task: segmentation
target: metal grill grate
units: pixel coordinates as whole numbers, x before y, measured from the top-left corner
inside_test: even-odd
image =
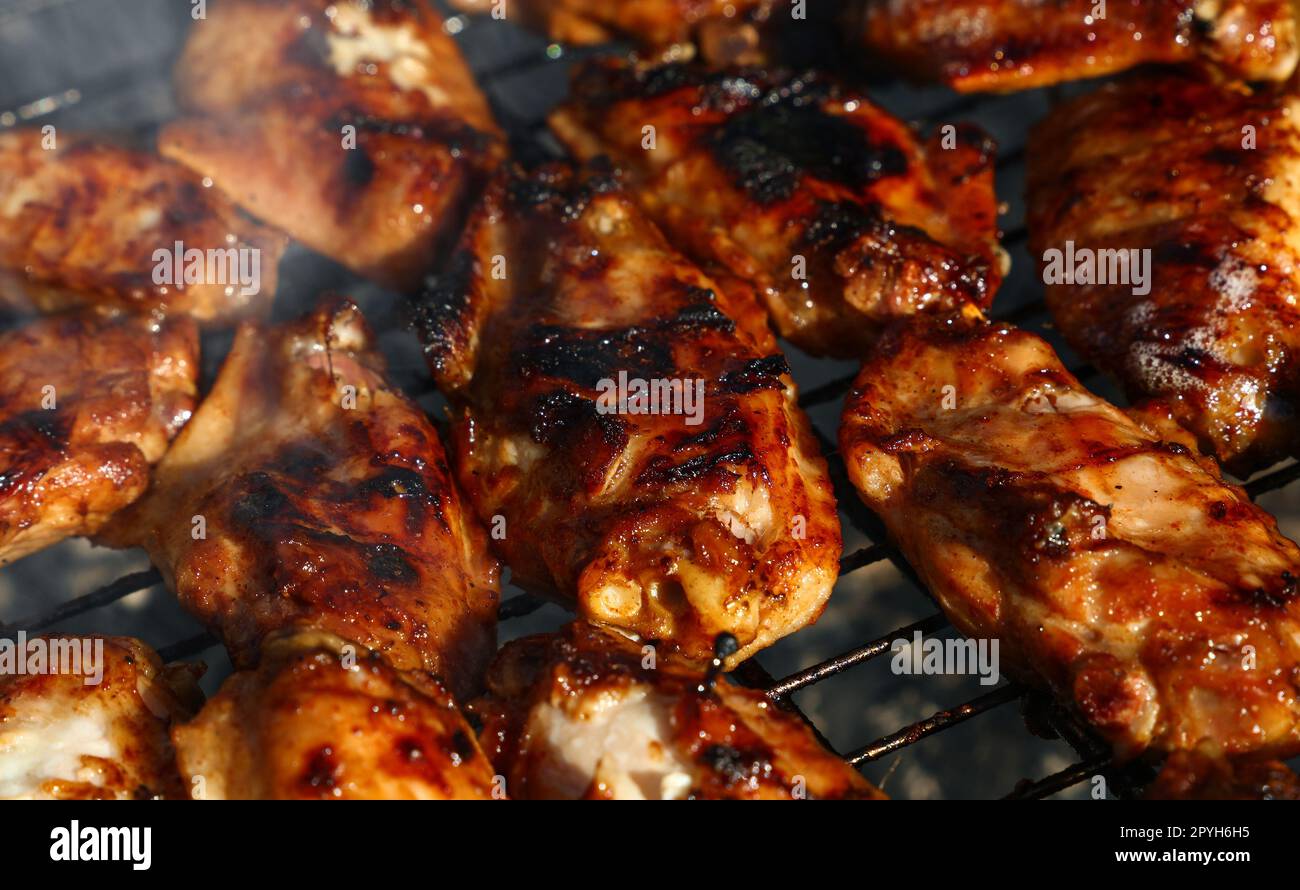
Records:
[[[1022,780],[1005,797],[1009,799],[1043,799],[1103,773],[1112,791],[1122,797],[1135,793],[1150,776],[1142,763],[1117,768],[1106,744],[1089,731],[1066,707],[1037,691],[1012,682],[900,728],[843,755],[848,762],[860,767],[1012,702],[1020,702],[1027,722],[1036,734],[1064,739],[1080,758],[1075,764],[1038,780]],[[511,82],[530,78],[560,55],[570,62],[611,48],[539,51],[534,44],[475,72],[518,158],[528,162],[563,156],[562,150],[546,129],[543,116],[550,105],[533,106],[534,115],[519,112],[519,102],[512,102]],[[933,634],[950,626],[943,614],[933,614],[779,679],[772,677],[755,657],[740,666],[733,676],[744,685],[764,690],[776,705],[799,715],[831,749],[818,727],[794,703],[792,695],[890,652],[893,640]],[[841,577],[887,561],[923,595],[928,595],[920,581],[887,539],[882,526],[859,504],[835,444],[818,430],[846,527],[862,532],[872,543],[843,556],[840,566]],[[0,636],[20,630],[35,632],[104,607],[161,583],[159,572],[153,569],[130,574],[42,613],[0,624]],[[0,118],[0,128],[36,122],[78,103],[108,101],[105,86],[83,90],[71,87],[45,98],[35,98]],[[854,375],[848,374],[805,390],[799,403],[806,408],[829,404],[847,393]],[[158,648],[165,662],[191,657],[219,643],[214,635],[206,631]],[[989,98],[967,95],[921,116],[928,124],[973,116]],[[1300,463],[1292,463],[1261,476],[1245,485],[1252,499],[1300,479]],[[500,621],[521,620],[548,602],[525,592],[502,601],[499,612]],[[1024,326],[1048,314],[1039,294],[1029,301],[994,318]],[[449,15],[449,32],[462,40],[490,26],[462,16]],[[1024,155],[1024,142],[999,152],[999,172],[1022,161]],[[11,17],[69,3],[74,0],[27,0]],[[1002,243],[1009,248],[1022,245],[1027,234],[1021,225],[1006,232]],[[1096,369],[1082,364],[1071,369],[1082,381],[1099,376]],[[140,85],[138,75],[125,79],[131,89]],[[427,384],[411,392],[413,398],[427,393]],[[466,52],[474,69],[474,53]]]

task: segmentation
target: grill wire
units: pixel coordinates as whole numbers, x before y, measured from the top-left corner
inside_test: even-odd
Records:
[[[1040,737],[1064,739],[1079,759],[1071,765],[1041,779],[1022,779],[1004,797],[1008,799],[1044,799],[1102,774],[1113,796],[1133,797],[1153,775],[1144,762],[1116,765],[1107,746],[1066,707],[1041,691],[1011,682],[900,728],[848,752],[835,751],[856,767],[871,763],[1008,704],[1019,701],[1028,729]],[[535,42],[522,41],[529,49],[477,70],[473,53],[467,49],[466,56],[503,129],[509,134],[513,155],[526,164],[563,157],[563,151],[544,125],[545,104],[540,114],[522,113],[511,99],[510,80],[529,80],[561,59],[568,64],[618,47],[562,48],[551,45],[539,54]],[[800,717],[830,750],[836,750],[794,701],[792,695],[889,653],[894,640],[911,640],[916,632],[928,637],[949,627],[947,617],[938,612],[780,678],[773,677],[754,657],[738,667],[732,676],[743,685],[764,691],[774,704]],[[840,578],[886,561],[922,595],[931,596],[889,540],[880,522],[861,504],[849,480],[837,445],[814,426],[830,471],[843,520],[873,543],[842,556]],[[0,635],[9,636],[20,629],[33,633],[102,608],[162,583],[157,569],[133,572],[43,612],[0,623]],[[7,111],[0,107],[0,131],[16,125],[35,125],[70,106],[99,100],[116,91],[140,86],[135,76],[62,91]],[[902,116],[930,126],[972,115],[996,99],[966,95],[916,117],[903,108]],[[1300,480],[1300,463],[1291,463],[1266,473],[1244,484],[1252,500]],[[846,394],[855,375],[849,372],[805,391],[798,402],[806,409],[829,405]],[[220,643],[211,632],[200,632],[156,649],[165,662],[194,656]],[[498,610],[501,622],[523,619],[550,602],[525,592],[504,599]],[[1048,313],[1039,293],[1025,303],[991,317],[1021,326],[1041,323]],[[0,27],[15,18],[82,0],[24,0],[5,9],[0,1]],[[449,31],[462,42],[473,32],[499,24],[457,15],[438,4],[449,18]],[[1000,149],[997,163],[999,175],[1024,160],[1024,134],[1017,145]],[[1009,250],[1023,247],[1027,234],[1022,224],[1006,231],[1001,243]],[[1077,362],[1070,369],[1084,383],[1099,377],[1097,370]],[[429,392],[423,383],[409,393],[414,398]],[[995,303],[1010,302],[1001,295]]]

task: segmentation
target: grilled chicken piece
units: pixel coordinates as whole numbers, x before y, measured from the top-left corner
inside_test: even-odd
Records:
[[[242,217],[225,196],[206,188],[189,170],[151,155],[61,134],[49,144],[38,130],[21,130],[0,135],[0,308],[12,311],[54,312],[75,307],[190,315],[205,323],[228,324],[240,318],[265,315],[275,294],[278,261],[287,244],[283,236]],[[179,242],[183,251],[204,251],[202,267],[190,260],[189,268],[204,274],[176,279],[173,255]]]
[[[192,722],[173,728],[178,764],[196,799],[488,799],[494,796],[494,775],[469,726],[440,684],[426,674],[397,672],[379,656],[357,654],[347,641],[332,635],[310,632],[269,640],[257,670],[235,673]]]
[[[678,647],[690,658],[709,659],[716,634],[729,631],[741,644],[737,660],[816,619],[832,589],[842,543],[827,473],[785,365],[754,301],[725,292],[672,250],[611,177],[557,167],[502,178],[490,190],[449,273],[421,299],[416,314],[431,370],[452,403],[454,454],[459,480],[488,524],[516,583],[575,605],[584,617]],[[654,402],[636,395],[640,385],[656,387]]]
[[[429,265],[457,234],[464,208],[503,152],[487,105],[436,12],[424,0],[381,0],[370,5],[346,0],[225,0],[194,26],[176,71],[178,98],[190,115],[162,128],[159,151],[201,173],[242,206],[312,248],[363,274],[400,289],[416,285]]]
[[[1155,781],[1145,792],[1144,799],[1156,800],[1300,800],[1300,779],[1284,764],[1273,760],[1245,758],[1233,761],[1201,756],[1193,752],[1178,752],[1169,757]]]
[[[1019,90],[1111,74],[1147,63],[1180,63],[1199,60],[1214,63],[1230,75],[1248,80],[1286,80],[1300,58],[1295,4],[1290,0],[1109,0],[1103,17],[1093,17],[1100,4],[1084,0],[859,0],[854,8],[862,17],[850,30],[863,34],[871,52],[919,77],[939,80],[962,92]]]
[[[358,309],[340,301],[276,329],[242,326],[214,387],[157,470],[153,490],[103,535],[107,544],[144,547],[181,602],[222,637],[238,669],[253,666],[263,637],[289,627],[325,630],[382,653],[397,670],[426,670],[440,675],[457,695],[473,693],[494,651],[498,569],[486,552],[486,536],[466,512],[455,489],[435,430],[422,410],[385,381],[383,364]]]
[[[602,44],[617,40],[629,40],[651,54],[661,54],[666,58],[698,54],[713,64],[756,64],[764,59],[768,31],[797,27],[787,3],[776,0],[641,0],[613,3],[603,0],[514,0],[507,6],[494,0],[452,0],[453,7],[471,14],[492,14],[495,8],[504,7],[508,19],[519,9],[524,24],[559,42],[580,46]]]
[[[1213,462],[1177,443],[1162,441],[1115,408],[1085,391],[1041,338],[1003,326],[955,320],[944,328],[914,327],[891,339],[864,365],[845,410],[840,439],[851,479],[956,625],[969,636],[1000,638],[1004,674],[1044,681],[1073,704],[1126,757],[1148,749],[1283,757],[1300,752],[1300,600],[1300,548],[1280,535],[1274,520],[1221,478]]]
[[[796,79],[752,73],[710,73],[696,65],[640,66],[600,59],[580,69],[573,82],[573,100],[552,115],[551,127],[579,158],[608,154],[631,175],[639,200],[675,244],[702,263],[725,288],[748,287],[761,296],[780,334],[811,353],[860,356],[890,319],[916,313],[955,309],[969,302],[987,307],[1008,264],[997,242],[992,143],[974,128],[954,128],[922,143],[911,129],[859,95],[813,77]]]
[[[823,748],[803,721],[772,704],[763,693],[731,685],[611,632],[578,621],[554,635],[537,635],[510,643],[502,650],[489,675],[489,693],[472,705],[484,722],[480,739],[513,797],[523,799],[881,799],[885,797],[843,760]]]
[[[94,799],[187,798],[188,790],[181,782],[168,732],[169,721],[189,718],[203,699],[195,682],[201,670],[189,665],[162,666],[156,653],[137,640],[117,637],[54,635],[25,640],[28,673],[0,672],[0,799]],[[40,669],[31,667],[38,652],[43,659]]]
[[[1060,108],[1034,132],[1029,151],[1030,245],[1038,255],[1073,244],[1076,257],[1104,250],[1150,250],[1149,295],[1136,296],[1128,278],[1107,274],[1105,284],[1054,284],[1046,294],[1056,321],[1075,348],[1122,381],[1130,397],[1151,412],[1180,422],[1232,472],[1244,476],[1296,451],[1300,436],[1300,248],[1299,244],[1300,99],[1238,86],[1217,86],[1197,77],[1171,75],[1134,79],[1108,86]]]
[[[131,316],[112,320],[88,312],[37,319],[0,335],[0,566],[70,536],[95,533],[112,514],[138,498],[148,486],[150,465],[158,461],[194,407],[198,366],[198,332],[192,320],[180,318],[161,323]]]

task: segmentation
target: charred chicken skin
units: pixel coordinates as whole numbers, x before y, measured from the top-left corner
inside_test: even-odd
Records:
[[[193,721],[173,728],[180,770],[195,799],[488,799],[498,795],[493,771],[467,723],[441,685],[426,673],[395,671],[381,656],[356,653],[354,646],[335,636],[307,631],[270,640],[256,670],[235,673]]]
[[[693,659],[709,659],[716,634],[729,631],[740,643],[737,661],[819,616],[835,579],[842,541],[826,471],[784,362],[755,302],[720,288],[672,250],[612,177],[556,167],[500,178],[473,219],[453,269],[417,302],[415,316],[434,378],[450,398],[456,471],[519,585],[573,604],[585,618],[674,646]]]
[[[70,536],[95,533],[112,514],[138,498],[147,488],[151,465],[159,460],[192,411],[196,394],[198,335],[193,321],[181,318],[159,323],[132,316],[110,320],[88,312],[37,319],[0,335],[0,566]]]
[[[180,779],[168,730],[171,721],[189,718],[203,699],[196,682],[199,671],[191,666],[175,665],[164,668],[153,650],[133,638],[53,635],[35,640],[51,658],[59,658],[62,672],[56,672],[48,659],[41,671],[0,675],[0,799],[95,799],[186,798],[189,791]]]
[[[939,80],[961,91],[1010,91],[1111,74],[1147,63],[1211,62],[1233,77],[1249,80],[1285,80],[1295,68],[1300,51],[1297,41],[1297,13],[1293,0],[1110,0],[1099,17],[1101,5],[1087,0],[860,0],[853,9],[861,16],[857,29],[873,52],[918,77]]]
[[[385,381],[383,361],[357,308],[340,300],[279,328],[243,325],[213,388],[158,468],[151,493],[105,531],[104,541],[121,546],[142,545],[182,603],[221,636],[238,668],[252,667],[266,635],[289,628],[327,631],[382,654],[397,670],[426,670],[440,676],[457,695],[472,693],[495,649],[498,570],[486,552],[485,537],[456,494],[437,434],[423,411]]]
[[[710,72],[699,66],[675,64],[651,68],[600,59],[581,68],[574,79],[572,100],[551,116],[552,130],[582,159],[607,154],[629,175],[639,201],[675,244],[698,261],[725,288],[751,290],[765,304],[779,333],[808,352],[841,356],[860,356],[890,319],[990,303],[1008,263],[997,242],[992,143],[974,128],[952,128],[923,143],[910,128],[861,97],[814,76],[795,78],[748,71]]]
[[[1221,477],[1214,463],[1175,441],[1165,441],[1083,388],[1041,338],[1000,325],[956,318],[944,327],[915,326],[888,339],[864,366],[847,403],[840,438],[851,479],[955,624],[970,636],[999,638],[1005,674],[1046,683],[1066,698],[1126,757],[1145,751],[1194,751],[1216,757],[1244,754],[1283,757],[1300,752],[1300,633],[1300,549],[1280,534],[1274,520]]]
[[[1029,186],[1031,247],[1039,256],[1073,242],[1075,252],[1149,251],[1149,294],[1138,296],[1126,277],[1107,275],[1105,283],[1053,284],[1046,295],[1057,324],[1078,350],[1122,381],[1131,399],[1150,413],[1177,421],[1230,470],[1244,476],[1296,451],[1300,435],[1300,270],[1297,175],[1300,171],[1300,101],[1289,94],[1215,85],[1199,77],[1171,75],[1114,83],[1061,107],[1037,129],[1031,141]]]
[[[481,740],[514,797],[524,799],[876,799],[885,797],[844,761],[822,747],[802,720],[771,703],[761,692],[733,686],[614,633],[578,621],[554,635],[533,636],[510,643],[502,650],[489,675],[489,693],[472,707],[483,722]]]
[[[752,64],[765,58],[765,32],[770,28],[787,28],[798,24],[782,0],[636,0],[632,2],[610,2],[606,0],[514,0],[504,7],[495,0],[453,0],[454,7],[471,14],[493,14],[494,8],[504,8],[509,19],[516,9],[520,10],[524,24],[561,43],[583,46],[628,39],[647,53],[673,57],[697,54],[713,64]]]
[[[160,152],[201,173],[245,209],[359,273],[398,288],[413,287],[459,229],[464,208],[502,152],[488,106],[437,13],[423,0],[290,0],[224,0],[194,26],[176,71],[178,99],[189,115],[163,128],[159,138]]]
[[[244,218],[224,196],[207,188],[187,169],[147,154],[62,135],[46,137],[38,130],[22,130],[0,135],[0,308],[13,312],[54,312],[78,307],[145,312],[155,315],[186,314],[206,324],[229,324],[241,318],[265,315],[275,294],[278,261],[287,243],[283,236]],[[175,276],[176,262],[157,253],[174,254],[178,242],[184,251],[203,251],[202,276]]]

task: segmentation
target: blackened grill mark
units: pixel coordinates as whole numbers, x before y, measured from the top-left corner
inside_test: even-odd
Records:
[[[418,580],[418,573],[407,560],[404,551],[398,546],[391,544],[371,544],[371,554],[367,566],[369,572],[381,580],[408,584]]]
[[[682,440],[673,448],[678,453],[700,448],[710,447],[727,437],[743,435],[748,432],[748,426],[740,414],[735,404],[730,404],[723,415],[715,420],[711,425],[701,432]]]
[[[467,341],[467,321],[470,311],[470,301],[475,263],[473,255],[467,251],[458,251],[449,260],[446,267],[408,306],[408,323],[420,336],[426,358],[435,369],[442,369],[449,358],[457,354]]]
[[[837,251],[866,232],[877,228],[883,223],[876,205],[865,207],[847,202],[819,202],[816,211],[805,229],[803,236],[804,242],[813,247]]]
[[[247,492],[236,501],[232,509],[232,518],[235,524],[242,526],[250,526],[268,519],[282,511],[287,502],[287,497],[275,484],[267,473],[256,473],[248,477]]]
[[[574,221],[580,217],[594,198],[599,195],[619,192],[621,185],[607,162],[592,162],[580,177],[561,167],[548,167],[529,173],[516,172],[508,181],[506,191],[508,202],[512,207],[525,210],[545,210],[565,221]]]
[[[783,389],[785,385],[782,377],[790,372],[784,355],[777,354],[748,361],[740,368],[727,372],[720,376],[715,391],[722,394],[741,395],[764,389]]]
[[[843,118],[828,113],[820,107],[825,91],[797,92],[783,90],[767,96],[752,107],[731,116],[710,138],[711,147],[720,164],[733,174],[734,181],[760,203],[767,204],[791,198],[805,174],[859,190],[884,177],[904,175],[908,169],[907,156],[895,145],[871,145],[862,130]]]
[[[641,472],[636,481],[638,485],[656,487],[700,480],[719,470],[723,470],[727,465],[746,464],[755,459],[752,450],[745,444],[723,453],[700,455],[677,465],[670,465],[668,457],[656,456],[645,470]]]
[[[612,450],[620,450],[626,445],[627,435],[625,423],[615,415],[599,413],[593,401],[562,390],[555,390],[538,397],[530,414],[532,422],[530,432],[534,441],[547,446],[558,446],[567,440],[575,440],[582,430],[595,426],[601,441]]]
[[[515,352],[519,375],[526,379],[539,376],[569,380],[582,387],[594,388],[601,379],[613,379],[621,371],[644,378],[673,376],[676,371],[672,350],[673,342],[694,333],[709,331],[734,332],[734,323],[711,303],[703,302],[685,307],[677,313],[645,325],[613,330],[594,331],[547,325],[537,325],[525,331]],[[711,291],[692,288],[711,299]]]
[[[432,509],[442,524],[446,526],[442,511],[442,500],[439,495],[429,490],[422,475],[410,468],[398,466],[383,466],[379,474],[363,482],[358,489],[363,498],[375,493],[388,500],[396,499],[405,504],[407,510],[406,523],[407,529],[413,534],[419,534],[423,528],[429,510]]]

